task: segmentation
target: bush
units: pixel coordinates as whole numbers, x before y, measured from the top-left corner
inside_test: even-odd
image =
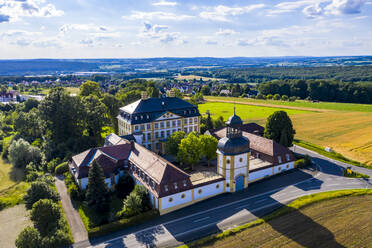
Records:
[[[55,168],[55,173],[56,175],[60,175],[65,173],[69,171],[69,167],[67,162],[64,162],[60,164],[56,167]]]
[[[41,248],[41,238],[40,234],[36,228],[29,226],[22,230],[20,234],[18,236],[15,242],[16,247],[19,248]]]
[[[273,97],[273,100],[280,100],[281,98],[279,94],[275,94]]]
[[[88,234],[90,238],[93,238],[108,234],[122,229],[141,224],[155,218],[155,217],[159,216],[159,214],[158,210],[150,210],[150,211],[134,216],[130,218],[126,218],[107,224],[97,227],[92,228],[88,230]]]
[[[55,170],[58,164],[59,166],[60,162],[60,159],[58,158],[56,158],[48,162],[47,167],[47,171],[50,173],[54,174],[55,172]]]
[[[37,181],[32,183],[30,188],[28,189],[26,194],[24,197],[25,202],[26,206],[27,209],[31,209],[34,204],[38,201],[42,199],[49,199],[55,202],[59,201],[59,197],[57,193],[50,188],[46,182],[43,182]]]
[[[273,95],[272,94],[268,94],[266,97],[266,99],[272,99],[273,97]]]
[[[300,159],[299,159],[294,163],[295,167],[301,168],[309,166],[312,164],[311,158],[307,155],[305,155],[304,158]]]
[[[82,196],[80,190],[76,184],[70,184],[68,187],[68,193],[72,199],[77,200],[82,200]]]
[[[287,95],[282,95],[281,100],[285,101],[289,101],[287,100],[289,99]]]
[[[35,162],[37,164],[41,162],[41,152],[39,148],[31,146],[28,142],[21,138],[17,140],[12,142],[9,148],[9,154],[8,156],[10,161],[15,167],[22,168],[26,167],[27,164],[31,162]]]
[[[256,97],[256,99],[266,99],[266,96],[262,94],[258,94]]]
[[[34,204],[30,213],[30,218],[33,222],[35,226],[39,231],[42,236],[45,236],[53,233],[57,230],[61,216],[61,211],[57,203],[56,203],[49,199],[41,199]]]
[[[289,99],[289,101],[293,102],[297,100],[297,97],[293,96],[292,95]]]

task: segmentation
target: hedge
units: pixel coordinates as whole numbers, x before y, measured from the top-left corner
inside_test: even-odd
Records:
[[[124,218],[114,222],[92,228],[88,230],[88,234],[89,238],[94,238],[114,232],[118,231],[122,229],[141,224],[155,218],[155,217],[159,216],[159,214],[158,210],[153,209],[144,213],[128,218]]]
[[[65,173],[69,171],[69,167],[67,162],[64,162],[62,163],[57,166],[56,166],[55,170],[55,174],[58,175],[64,174]]]

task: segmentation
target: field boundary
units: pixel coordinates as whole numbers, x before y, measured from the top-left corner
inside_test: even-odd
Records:
[[[201,247],[200,246],[215,242],[222,239],[239,233],[245,230],[265,223],[275,218],[288,214],[292,212],[311,205],[317,203],[327,200],[343,197],[351,196],[372,195],[372,189],[352,189],[350,190],[340,190],[324,192],[303,196],[293,201],[287,205],[282,207],[274,212],[256,220],[231,229],[229,229],[217,234],[213,234],[203,238],[184,245],[177,247],[182,248]]]

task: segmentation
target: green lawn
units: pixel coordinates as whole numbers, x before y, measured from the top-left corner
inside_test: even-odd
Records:
[[[268,100],[264,100],[247,98],[225,97],[205,96],[204,98],[208,100],[219,101],[227,101],[244,102],[254,104],[254,103],[261,104],[267,104],[284,106],[288,106],[306,108],[326,109],[331,110],[347,111],[366,112],[372,112],[372,105],[364,104],[341,103],[333,102],[313,102],[302,100],[298,100],[294,102],[282,101]]]
[[[284,110],[290,115],[307,113],[311,113],[311,111],[298,110],[294,109],[277,108],[260,106],[256,106],[240,104],[235,104],[236,114],[240,116],[244,122],[258,119],[266,118],[270,115],[276,111],[280,110]],[[216,118],[222,115],[225,121],[232,115],[234,107],[234,103],[210,102],[197,105],[201,114],[205,114],[208,109],[212,117]]]

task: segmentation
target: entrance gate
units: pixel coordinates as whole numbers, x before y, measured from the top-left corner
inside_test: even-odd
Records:
[[[244,177],[245,176],[241,175],[237,177],[236,180],[236,191],[239,191],[244,189]]]

